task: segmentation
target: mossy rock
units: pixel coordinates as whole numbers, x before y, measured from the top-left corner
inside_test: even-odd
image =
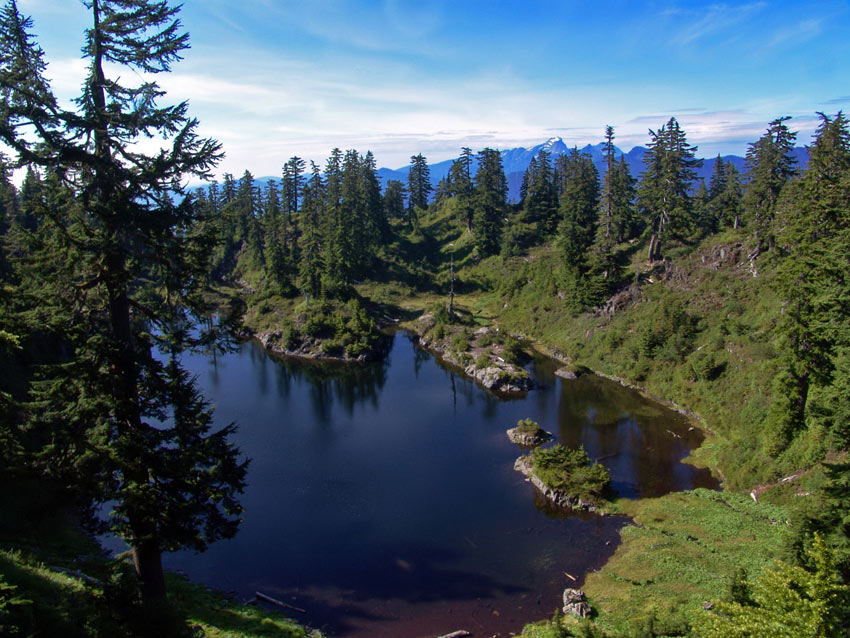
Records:
[[[513,443],[526,447],[536,447],[550,440],[552,435],[546,431],[537,423],[530,419],[524,419],[517,422],[517,427],[507,430],[507,434],[509,438]]]

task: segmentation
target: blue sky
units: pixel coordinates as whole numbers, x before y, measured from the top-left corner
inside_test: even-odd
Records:
[[[280,174],[283,162],[293,154],[322,163],[333,146],[373,151],[379,165],[395,168],[408,164],[410,155],[422,152],[432,163],[457,156],[461,146],[506,148],[530,146],[559,135],[569,144],[599,143],[606,123],[615,126],[618,145],[625,150],[647,142],[647,128],[659,128],[671,116],[677,117],[700,156],[733,153],[742,155],[773,118],[788,114],[802,144],[808,142],[818,111],[850,110],[850,1],[712,3],[561,0],[544,1],[382,0],[185,0],[181,18],[193,45],[171,73],[157,78],[171,102],[187,98],[204,134],[222,141],[228,156],[219,169],[239,175],[247,168],[256,176]],[[33,17],[35,35],[46,53],[55,91],[68,99],[77,93],[85,70],[79,51],[88,17],[79,0],[19,0],[20,11]]]

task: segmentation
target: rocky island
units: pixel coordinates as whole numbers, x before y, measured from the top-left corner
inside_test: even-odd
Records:
[[[469,377],[491,392],[503,395],[525,394],[533,385],[528,373],[518,364],[526,357],[518,340],[491,327],[472,327],[447,321],[445,312],[424,314],[412,325],[420,346],[436,355],[444,361],[461,369]]]
[[[556,445],[550,448],[536,448],[528,455],[522,456],[515,461],[514,469],[524,474],[533,485],[551,502],[561,507],[594,512],[599,511],[605,500],[605,496],[610,484],[610,479],[607,469],[598,463],[592,463],[583,447],[572,449],[562,445]]]
[[[530,419],[523,419],[518,422],[516,427],[510,429],[506,432],[509,439],[514,443],[521,446],[532,448],[543,444],[550,440],[552,435],[541,427],[534,421]]]

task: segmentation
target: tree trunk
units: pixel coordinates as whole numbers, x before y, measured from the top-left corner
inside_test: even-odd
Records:
[[[657,236],[654,232],[650,239],[648,254],[648,259],[651,263],[655,259],[657,251],[658,241]]]
[[[132,553],[135,570],[142,583],[141,590],[143,599],[146,603],[166,599],[166,590],[160,552],[155,543],[144,541],[133,547]]]

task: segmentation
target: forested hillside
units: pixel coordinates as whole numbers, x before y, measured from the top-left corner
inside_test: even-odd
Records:
[[[674,118],[651,134],[642,174],[634,176],[614,148],[614,129],[606,129],[605,171],[601,179],[590,157],[575,149],[552,160],[544,149],[532,159],[523,179],[520,204],[506,203],[506,181],[498,151],[465,149],[433,194],[424,157],[413,156],[407,185],[395,180],[380,192],[371,154],[335,150],[323,168],[314,164],[308,176],[297,156],[285,163],[282,181],[257,189],[249,172],[200,192],[197,204],[217,224],[221,242],[215,256],[214,277],[247,293],[247,324],[293,346],[305,337],[318,337],[325,354],[361,355],[373,341],[355,336],[374,332],[375,324],[445,303],[451,288],[460,307],[558,350],[573,360],[627,380],[701,414],[710,430],[722,435],[711,447],[714,461],[732,486],[744,487],[817,462],[846,445],[840,387],[844,384],[843,243],[847,148],[847,123],[842,113],[822,117],[807,170],[796,167],[793,133],[784,117],[770,123],[763,137],[750,144],[744,175],[731,162],[715,159],[709,184],[696,180],[696,151]],[[336,326],[321,311],[336,307]]]
[[[709,437],[696,456],[722,478],[726,489],[771,501],[756,512],[758,520],[787,515],[788,531],[749,537],[749,549],[761,542],[787,561],[761,577],[740,574],[719,613],[697,620],[669,608],[663,629],[630,628],[624,619],[574,630],[649,635],[754,636],[767,616],[794,635],[846,636],[850,544],[847,447],[850,430],[850,127],[843,113],[821,114],[805,167],[799,166],[792,121],[779,116],[749,145],[743,168],[718,156],[707,181],[696,149],[675,117],[650,132],[639,172],[615,149],[615,129],[601,126],[603,170],[578,148],[554,156],[541,147],[522,174],[518,203],[509,203],[509,184],[500,150],[463,148],[434,189],[426,157],[413,154],[406,179],[381,182],[372,152],[333,149],[324,165],[283,158],[281,179],[258,187],[249,170],[211,182],[224,150],[217,141],[201,137],[185,103],[160,107],[161,89],[146,78],[167,72],[189,43],[168,3],[97,0],[86,5],[93,21],[84,41],[87,81],[73,106],[59,104],[45,76],[44,54],[13,0],[0,13],[0,137],[8,152],[0,158],[0,470],[4,488],[0,581],[0,630],[30,635],[68,632],[78,636],[190,631],[187,618],[211,628],[242,624],[245,635],[303,635],[302,629],[240,609],[238,623],[196,609],[221,607],[163,573],[161,555],[182,548],[198,550],[237,533],[247,462],[232,443],[233,425],[215,431],[210,408],[180,361],[183,352],[228,349],[235,339],[253,335],[281,354],[349,360],[350,365],[384,355],[382,331],[400,325],[449,343],[458,362],[484,369],[496,358],[518,360],[522,347],[538,347],[574,366],[610,375],[697,414]],[[654,525],[689,507],[712,513],[698,524],[752,517],[747,496],[698,493],[624,507],[652,535]],[[128,542],[133,567],[103,559],[75,529],[112,533]],[[718,533],[705,543],[711,553],[754,558]],[[471,330],[484,325],[496,327],[476,359],[468,356]],[[161,149],[145,154],[140,140],[165,140]],[[558,620],[539,631],[572,633]],[[191,180],[211,184],[194,192],[184,186]],[[60,570],[45,569],[45,561],[67,562]],[[181,596],[167,602],[166,583]]]

